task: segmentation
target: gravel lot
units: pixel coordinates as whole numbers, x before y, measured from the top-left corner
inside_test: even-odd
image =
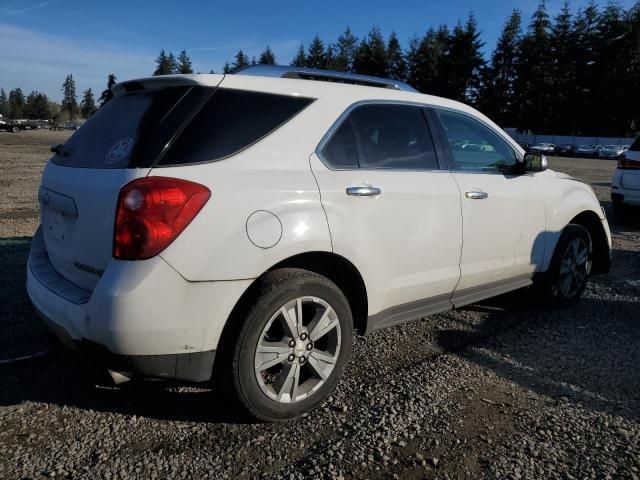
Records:
[[[36,131],[16,134],[0,133],[0,310],[0,479],[34,478],[372,478],[640,478],[640,222],[612,226],[615,253],[612,274],[593,278],[582,301],[574,308],[552,311],[537,306],[526,290],[357,339],[352,360],[337,392],[318,410],[288,424],[250,424],[209,389],[158,382],[137,382],[114,388],[106,376],[71,353],[49,345],[44,330],[31,311],[24,288],[24,270],[30,239],[38,224],[37,188],[49,145],[64,141],[67,132]],[[609,182],[615,166],[614,161],[551,158],[551,167],[571,174],[593,185],[604,206],[609,208]],[[54,348],[51,354],[10,363],[1,361]]]

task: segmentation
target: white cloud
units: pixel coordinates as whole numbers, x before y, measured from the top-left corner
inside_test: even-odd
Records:
[[[0,11],[0,17],[4,17],[11,16],[27,12],[32,10],[37,9],[56,3],[61,0],[52,0],[44,2],[38,4],[27,7],[12,10],[6,9]]]
[[[7,91],[19,86],[27,95],[31,90],[44,91],[52,100],[60,101],[61,97],[60,87],[67,74],[72,73],[75,79],[78,98],[86,88],[92,88],[97,98],[106,86],[107,74],[114,73],[119,81],[149,76],[154,69],[157,52],[110,44],[101,44],[59,35],[46,34],[0,22],[0,38],[4,39],[0,52],[0,86]],[[193,61],[195,71],[206,73],[211,69],[220,71],[226,59],[231,62],[240,47],[250,57],[259,55],[268,43],[275,52],[280,63],[288,65],[300,43],[300,40],[282,40],[271,42],[236,42],[227,45],[195,47],[187,50]]]

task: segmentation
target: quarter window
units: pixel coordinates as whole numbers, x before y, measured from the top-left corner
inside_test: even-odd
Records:
[[[439,169],[432,139],[422,109],[416,106],[392,104],[367,104],[355,108],[344,121],[325,146],[322,152],[325,159],[335,168],[354,168],[377,169],[420,170]]]
[[[229,89],[218,89],[191,121],[160,162],[161,165],[174,165],[218,160],[232,155],[256,142],[285,123],[313,101],[307,98]]]
[[[455,170],[498,172],[508,170],[517,163],[514,151],[500,136],[479,122],[465,115],[447,111],[438,110],[437,114],[443,127],[452,153]]]

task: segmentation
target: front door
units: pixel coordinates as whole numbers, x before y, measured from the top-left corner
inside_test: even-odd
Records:
[[[460,191],[463,221],[463,242],[461,262],[461,277],[454,296],[454,304],[468,303],[473,298],[461,298],[468,294],[477,294],[479,298],[529,284],[533,273],[539,270],[544,254],[545,219],[543,195],[537,186],[538,180],[534,173],[515,173],[516,157],[515,152],[505,139],[487,125],[465,114],[446,110],[437,110],[436,115],[441,123],[449,153],[450,168]]]

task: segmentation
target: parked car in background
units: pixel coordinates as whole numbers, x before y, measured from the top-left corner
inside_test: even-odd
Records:
[[[572,157],[570,156],[575,156],[576,152],[576,148],[575,145],[571,144],[562,144],[557,146],[555,151],[556,155],[565,156]]]
[[[554,144],[548,143],[537,143],[533,145],[532,145],[529,150],[531,152],[536,152],[541,153],[547,155],[554,155],[555,153],[556,147]]]
[[[598,155],[602,158],[611,159],[619,159],[625,151],[623,147],[615,145],[605,145]]]
[[[640,206],[640,137],[638,137],[630,147],[619,157],[616,169],[614,173],[611,185],[611,196],[614,213],[618,215],[622,214],[625,208],[630,205]]]
[[[579,145],[576,151],[576,155],[580,157],[596,158],[600,156],[600,152],[604,149],[601,145]]]
[[[531,146],[531,144],[527,142],[518,142],[518,144],[522,147],[525,152],[527,152],[530,150]]]
[[[232,402],[261,420],[276,421],[294,417],[317,407],[332,393],[350,356],[354,330],[366,334],[532,285],[550,305],[565,306],[578,302],[591,275],[609,270],[611,240],[607,220],[591,187],[567,175],[548,169],[544,154],[527,154],[491,120],[473,108],[451,100],[422,94],[395,80],[292,67],[260,65],[229,75],[180,75],[147,78],[115,85],[112,98],[62,145],[55,146],[43,173],[39,193],[41,225],[34,236],[27,266],[27,291],[44,323],[68,344],[93,353],[111,370],[122,374],[209,381],[232,396]]]

